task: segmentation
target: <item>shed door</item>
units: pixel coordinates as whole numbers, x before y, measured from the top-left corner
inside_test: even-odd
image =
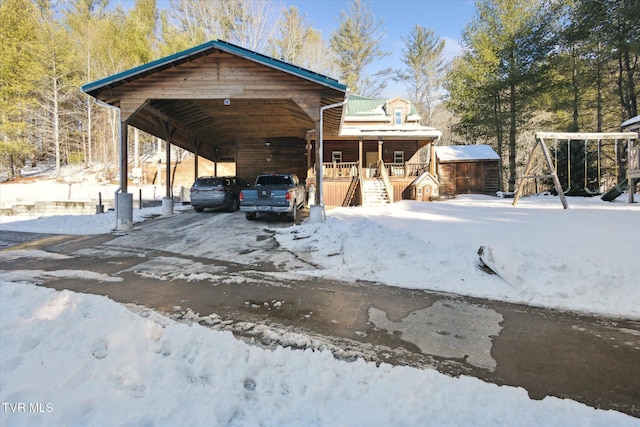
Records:
[[[484,192],[484,187],[482,177],[482,165],[478,163],[461,163],[456,165],[455,178],[456,194],[480,194]]]

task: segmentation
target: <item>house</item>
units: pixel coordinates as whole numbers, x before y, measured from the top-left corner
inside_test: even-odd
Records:
[[[441,196],[453,196],[459,194],[480,194],[495,195],[500,189],[500,157],[489,145],[457,145],[453,146],[440,146],[435,148],[437,177],[439,181],[439,192]]]
[[[435,175],[435,166],[433,152],[434,145],[441,137],[441,132],[433,128],[420,125],[420,115],[410,101],[399,97],[388,99],[376,99],[353,95],[349,95],[340,132],[323,136],[321,153],[316,145],[315,132],[308,133],[308,164],[307,183],[308,187],[317,186],[318,168],[316,164],[316,157],[322,157],[322,172],[323,204],[331,206],[367,205],[394,202],[402,199],[403,192],[417,177],[424,173]]]
[[[308,187],[323,188],[318,200],[327,205],[344,205],[361,204],[376,200],[383,203],[399,200],[405,188],[421,173],[435,174],[433,147],[442,135],[438,130],[420,125],[420,118],[411,102],[401,98],[375,99],[347,94],[347,87],[334,79],[220,40],[214,40],[85,85],[81,89],[101,105],[119,110],[120,126],[120,189],[116,199],[116,228],[126,230],[132,227],[132,194],[128,192],[128,126],[135,127],[165,141],[166,164],[171,165],[171,144],[195,154],[194,179],[199,176],[198,161],[201,157],[216,163],[235,163],[236,174],[250,181],[258,174],[286,171],[307,179]],[[165,196],[163,200],[163,212],[173,212],[173,179],[168,166],[165,170]]]

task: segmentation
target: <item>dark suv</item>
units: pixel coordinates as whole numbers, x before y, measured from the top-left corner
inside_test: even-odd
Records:
[[[213,209],[226,208],[230,213],[239,209],[239,195],[241,191],[246,185],[242,179],[234,176],[218,177],[210,177],[198,177],[190,189],[190,196],[191,204],[196,212],[201,212],[206,208],[215,208]]]

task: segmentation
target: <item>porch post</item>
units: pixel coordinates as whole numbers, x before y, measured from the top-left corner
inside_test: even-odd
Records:
[[[358,143],[358,158],[360,165],[360,167],[363,167],[364,163],[363,162],[363,142],[362,138],[359,138]]]
[[[429,170],[430,168],[430,173],[432,176],[436,176],[436,167],[435,148],[435,144],[432,140],[430,150],[430,163]]]
[[[316,205],[323,206],[323,196],[322,192],[323,176],[323,145],[322,140],[321,121],[316,122],[316,148],[315,146],[316,154]]]
[[[383,159],[383,142],[382,140],[378,140],[378,162],[382,161]]]
[[[120,189],[115,192],[114,199],[116,214],[116,230],[131,230],[133,227],[133,195],[127,192],[128,188],[128,121],[121,118],[120,123]]]
[[[312,147],[311,142],[311,138],[310,134],[314,131],[307,131],[306,136],[306,144],[307,164],[307,170],[308,172],[311,168],[311,149]]]
[[[128,124],[126,120],[121,120],[120,125],[120,189],[122,193],[127,193],[128,189]]]
[[[170,141],[167,139],[165,143],[166,169],[165,174],[166,185],[165,186],[165,197],[171,197],[171,146]]]
[[[194,138],[194,152],[195,156],[194,163],[194,181],[197,180],[199,173],[199,145],[197,141],[198,140]]]
[[[170,141],[171,137],[170,127],[170,123],[166,121],[165,126],[166,135],[165,146],[166,165],[165,178],[166,182],[165,189],[165,196],[162,200],[162,215],[172,215],[174,210],[172,193],[171,168],[171,145]]]

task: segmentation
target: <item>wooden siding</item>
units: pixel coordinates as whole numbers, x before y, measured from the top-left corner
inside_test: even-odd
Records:
[[[415,178],[416,177],[410,178],[391,178],[391,185],[393,186],[394,196],[394,203],[404,199],[403,195],[405,195],[408,188]]]
[[[499,162],[483,162],[483,173],[485,182],[484,193],[490,195],[496,195],[497,192],[500,191],[500,173]]]
[[[351,178],[325,178],[323,181],[323,186],[324,190],[323,199],[325,206],[341,206],[347,193],[349,186],[351,182]],[[390,180],[394,190],[394,203],[403,200],[403,194],[413,180],[412,178],[398,178]],[[361,203],[358,190],[353,201],[353,205],[360,205]],[[315,183],[315,181],[312,177],[307,183],[307,187],[310,185]]]
[[[438,163],[437,168],[437,173],[440,186],[439,187],[439,191],[441,195],[455,195],[455,168],[454,164],[444,164]]]
[[[441,195],[472,194],[480,194],[495,195],[499,188],[499,161],[476,161],[474,162],[439,162],[437,166],[437,172],[440,185],[439,191]]]
[[[342,162],[355,162],[359,160],[358,151],[359,142],[357,140],[343,140],[339,141],[333,140],[325,140],[323,144],[323,158],[324,162],[331,162],[332,151],[342,151],[343,155]],[[386,163],[394,163],[394,151],[403,151],[405,161],[407,161],[419,150],[419,141],[384,141],[383,146],[383,161]],[[364,163],[365,159],[365,153],[370,152],[378,152],[378,141],[363,141],[363,150],[362,157]],[[313,157],[315,154],[315,149],[312,149],[312,163],[314,162]]]
[[[257,175],[265,173],[294,173],[304,182],[307,173],[305,140],[297,138],[251,138],[237,141],[237,158],[236,162],[237,174],[251,183]]]
[[[240,141],[262,138],[295,138],[304,140],[308,131],[315,129],[319,116],[320,107],[344,100],[344,93],[290,73],[220,50],[214,49],[204,56],[193,58],[175,65],[164,67],[138,78],[127,80],[99,89],[93,96],[121,108],[122,118],[131,125],[163,139],[169,139],[172,144],[211,160],[219,160],[225,145]],[[325,135],[336,134],[340,124],[342,108],[327,110],[324,116]],[[247,154],[242,157],[245,164],[251,163]],[[254,175],[256,168],[249,167],[248,172]],[[225,160],[229,157],[228,153],[223,153]],[[270,164],[264,164],[263,168],[270,168]]]

